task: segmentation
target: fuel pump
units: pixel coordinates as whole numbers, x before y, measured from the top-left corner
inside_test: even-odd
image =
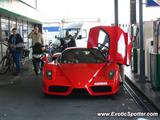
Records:
[[[151,80],[150,77],[150,54],[153,48],[153,40],[154,36],[153,38],[154,34],[153,36],[154,31],[153,33],[154,29],[154,21],[146,21],[143,23],[144,29],[144,34],[143,32],[144,37],[144,41],[143,44],[144,42],[145,57],[145,72],[146,80],[150,81]]]
[[[138,41],[139,37],[138,38],[139,33],[138,35],[139,31],[138,26],[137,26],[133,24],[131,27],[131,31],[132,41],[132,53],[131,68],[132,72],[137,73],[138,71],[138,52],[137,54],[138,43],[139,39]]]
[[[160,68],[160,19],[159,19],[155,21],[154,22],[153,31],[153,35],[154,45],[153,49],[150,54],[150,72],[151,84],[154,89],[158,89],[159,91],[160,87],[160,72],[159,74]]]

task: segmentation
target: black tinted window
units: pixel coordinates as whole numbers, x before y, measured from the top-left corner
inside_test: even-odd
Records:
[[[105,58],[101,52],[97,49],[73,49],[75,50],[71,49],[73,50],[67,50],[63,52],[61,59],[61,63],[101,63],[105,62]]]

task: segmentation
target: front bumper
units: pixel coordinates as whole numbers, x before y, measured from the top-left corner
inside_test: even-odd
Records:
[[[44,85],[43,87],[43,91],[45,94],[52,95],[58,95],[67,96],[71,94],[76,92],[82,94],[86,94],[86,93],[92,96],[98,96],[107,95],[111,95],[115,94],[119,91],[120,87],[120,85],[111,85],[95,86],[87,86],[86,84],[86,86],[82,88],[78,88],[70,86],[66,86],[50,85]]]

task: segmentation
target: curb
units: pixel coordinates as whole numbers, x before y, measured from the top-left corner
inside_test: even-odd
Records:
[[[152,105],[158,112],[160,115],[160,108],[156,106],[156,105],[153,101],[152,99],[151,99],[142,92],[132,81],[126,74],[125,77],[127,79],[131,85],[134,85],[132,86],[138,90],[138,93],[139,91],[141,95],[142,94]]]

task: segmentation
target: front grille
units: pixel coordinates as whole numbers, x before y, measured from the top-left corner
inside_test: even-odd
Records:
[[[49,92],[66,92],[69,88],[70,87],[64,86],[49,86],[48,88]]]
[[[71,93],[71,94],[84,95],[89,95],[88,91],[85,89],[73,89]]]
[[[92,86],[91,88],[93,92],[97,93],[100,92],[111,92],[112,90],[111,86]]]

